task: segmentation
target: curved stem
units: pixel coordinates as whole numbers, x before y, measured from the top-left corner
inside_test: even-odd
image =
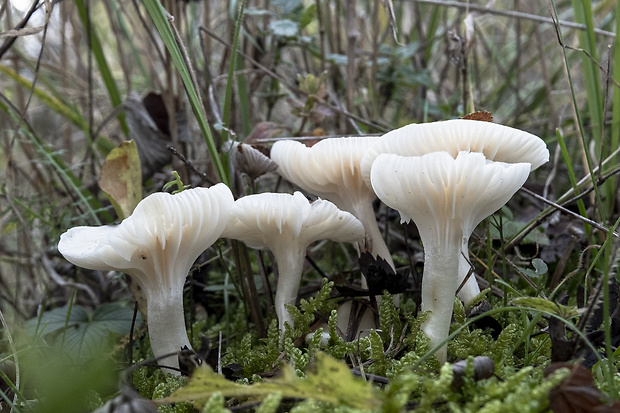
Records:
[[[179,292],[171,294],[169,291],[165,293],[149,296],[147,300],[147,316],[148,328],[152,351],[155,357],[159,357],[163,355],[179,351],[185,348],[192,349],[191,345],[187,336],[183,307],[182,287]],[[178,357],[175,355],[158,360],[158,364],[162,366],[179,367]],[[163,372],[180,375],[180,371],[163,368]]]
[[[276,247],[272,251],[278,266],[278,279],[275,297],[275,307],[280,331],[283,332],[285,327],[285,321],[293,326],[293,322],[289,312],[285,309],[285,304],[294,305],[296,301],[298,291],[302,275],[303,263],[305,256],[305,248],[295,245],[287,244]]]
[[[422,326],[423,330],[430,339],[430,345],[432,349],[448,337],[456,290],[459,285],[458,281],[459,261],[458,257],[461,251],[460,237],[450,237],[444,243],[437,240],[425,240],[424,234],[421,234],[425,252],[424,274],[422,284],[422,311],[432,311]],[[447,358],[447,346],[443,345],[436,355],[440,363],[444,363]]]
[[[394,270],[395,268],[391,255],[383,238],[378,226],[375,213],[371,202],[360,202],[354,205],[353,205],[350,212],[361,221],[365,229],[368,243],[369,244],[367,250],[371,252],[375,257],[379,256],[385,259]],[[363,251],[362,247],[359,248]]]
[[[458,293],[458,297],[463,301],[465,305],[469,305],[480,292],[480,289],[474,273],[472,273],[466,282]],[[469,262],[466,260],[469,258],[468,247],[468,240],[464,237],[462,241],[461,251],[458,258],[459,260],[458,281],[457,288],[463,281],[468,274],[471,268]]]

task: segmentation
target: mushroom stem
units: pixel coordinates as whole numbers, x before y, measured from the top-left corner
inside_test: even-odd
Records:
[[[187,335],[183,310],[183,297],[182,292],[171,294],[162,292],[159,296],[147,298],[147,313],[149,337],[153,353],[156,358],[161,356],[179,351],[186,347],[191,350],[192,348]],[[157,360],[159,365],[179,369],[179,362],[177,354]],[[180,375],[180,371],[166,368],[161,369],[166,373],[171,373],[175,375]]]
[[[297,295],[301,279],[305,254],[305,249],[298,246],[284,245],[272,250],[277,263],[278,273],[278,278],[275,299],[275,307],[280,331],[284,332],[286,321],[293,327],[293,321],[291,316],[285,306],[286,304],[295,305]]]
[[[364,227],[366,234],[364,241],[359,244],[360,252],[369,251],[375,257],[379,256],[385,259],[394,270],[395,268],[391,255],[383,238],[378,226],[376,216],[371,202],[360,202],[351,206],[351,208],[345,208],[361,221]]]
[[[421,233],[425,253],[424,274],[422,285],[422,310],[431,312],[421,327],[430,340],[430,347],[434,348],[448,337],[456,290],[460,283],[456,275],[459,270],[459,258],[461,251],[460,234],[450,234],[444,240],[432,239],[425,239],[426,233]],[[447,347],[445,343],[435,354],[442,365],[447,359]]]

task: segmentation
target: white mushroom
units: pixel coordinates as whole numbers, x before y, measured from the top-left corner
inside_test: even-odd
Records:
[[[246,196],[235,201],[228,226],[222,236],[240,240],[252,248],[269,249],[274,255],[279,274],[276,291],[275,304],[280,330],[284,331],[285,322],[292,323],[291,317],[285,307],[286,303],[294,306],[300,282],[306,250],[310,243],[322,239],[327,239],[340,242],[356,242],[363,238],[364,232],[362,223],[348,212],[342,211],[329,201],[318,199],[311,204],[301,192],[296,192],[292,195],[288,194],[265,193]]]
[[[389,206],[399,211],[403,223],[413,220],[418,228],[424,247],[425,258],[422,288],[422,310],[432,312],[422,327],[431,340],[431,348],[447,339],[456,290],[459,284],[459,256],[472,231],[482,220],[505,204],[526,180],[532,166],[528,163],[518,163],[512,164],[488,161],[482,153],[459,152],[456,158],[443,151],[416,157],[403,157],[392,154],[381,154],[374,161],[371,172],[371,182],[379,198]],[[446,361],[446,345],[436,354],[441,363]]]
[[[392,131],[384,135],[373,145],[367,150],[361,161],[361,174],[366,183],[370,184],[371,168],[375,159],[382,153],[389,153],[405,156],[421,156],[432,152],[445,151],[455,158],[460,151],[483,153],[488,160],[510,163],[529,163],[532,171],[549,160],[549,153],[544,142],[533,134],[509,127],[489,122],[472,120],[456,119],[451,120],[419,124],[411,124]],[[459,292],[459,296],[467,305],[481,291],[473,275]],[[468,243],[464,241],[460,265],[459,280],[463,281],[469,272],[470,266],[464,257],[468,257]]]
[[[372,204],[376,196],[369,183],[365,184],[360,171],[360,162],[367,149],[377,141],[378,137],[349,137],[347,138],[330,138],[322,140],[311,147],[292,140],[284,140],[276,142],[271,149],[271,158],[278,166],[278,173],[288,180],[308,192],[330,201],[337,205],[340,209],[350,212],[363,223],[366,233],[364,245],[360,245],[361,251],[370,251],[373,255],[382,257],[394,268],[392,259],[379,230]]]
[[[114,270],[127,273],[146,296],[148,328],[152,350],[156,358],[191,346],[186,332],[183,308],[183,288],[185,279],[191,267],[200,254],[216,241],[226,226],[234,200],[228,187],[222,183],[209,188],[197,188],[186,190],[178,194],[156,193],[145,198],[137,206],[131,216],[117,226],[83,227],[72,228],[61,236],[58,248],[65,258],[74,264],[86,268],[105,271]],[[178,368],[179,364],[176,355],[159,360],[160,365]],[[175,370],[165,369],[165,371],[180,374]]]

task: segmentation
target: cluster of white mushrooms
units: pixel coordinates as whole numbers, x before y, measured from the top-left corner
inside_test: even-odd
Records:
[[[279,273],[275,302],[280,330],[293,321],[284,305],[296,303],[306,249],[310,243],[322,239],[355,243],[359,251],[382,257],[394,268],[393,261],[379,230],[372,205],[376,197],[399,212],[403,222],[413,220],[419,230],[425,253],[422,293],[422,311],[431,311],[423,327],[434,348],[447,339],[456,290],[468,273],[468,240],[477,225],[504,205],[523,184],[531,171],[548,161],[549,153],[542,139],[526,132],[487,122],[468,120],[451,120],[441,122],[408,125],[379,137],[329,138],[309,147],[295,141],[278,141],[273,145],[271,156],[282,176],[306,191],[322,198],[310,203],[300,191],[293,194],[266,193],[246,196],[235,201],[229,188],[222,184],[208,188],[194,188],[175,195],[156,193],[145,198],[130,216],[117,226],[76,227],[61,236],[58,249],[71,263],[90,269],[123,271],[132,278],[146,298],[149,335],[154,356],[161,357],[191,346],[187,337],[183,308],[183,284],[192,265],[199,255],[221,237],[241,240],[252,248],[269,249],[274,255]],[[475,277],[469,277],[458,296],[468,304],[480,291]],[[173,356],[159,360],[160,365],[171,367],[168,371],[178,374],[178,359]],[[441,363],[447,360],[445,344],[436,354]]]

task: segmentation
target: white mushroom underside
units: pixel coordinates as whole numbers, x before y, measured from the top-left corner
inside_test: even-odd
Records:
[[[467,240],[478,223],[506,203],[526,180],[531,166],[526,163],[511,164],[487,161],[482,153],[461,152],[454,158],[446,152],[434,152],[420,157],[403,157],[391,154],[381,154],[374,162],[371,173],[371,181],[376,193],[383,202],[399,211],[402,221],[414,221],[420,233],[425,252],[425,263],[422,287],[422,310],[432,312],[423,327],[434,347],[447,338],[455,291],[465,274],[459,274],[459,256],[462,250],[462,243]],[[445,346],[437,354],[442,363],[446,358]]]
[[[117,226],[91,227],[74,227],[62,235],[58,247],[65,258],[76,265],[92,269],[121,271],[127,273],[143,292],[147,299],[147,319],[153,353],[157,357],[189,345],[184,322],[182,292],[185,279],[191,267],[198,256],[219,238],[227,223],[230,210],[234,201],[230,190],[222,183],[209,188],[197,188],[186,190],[178,194],[158,193],[152,194],[141,201],[130,216]],[[163,361],[168,365],[178,368],[178,362],[173,358]]]

